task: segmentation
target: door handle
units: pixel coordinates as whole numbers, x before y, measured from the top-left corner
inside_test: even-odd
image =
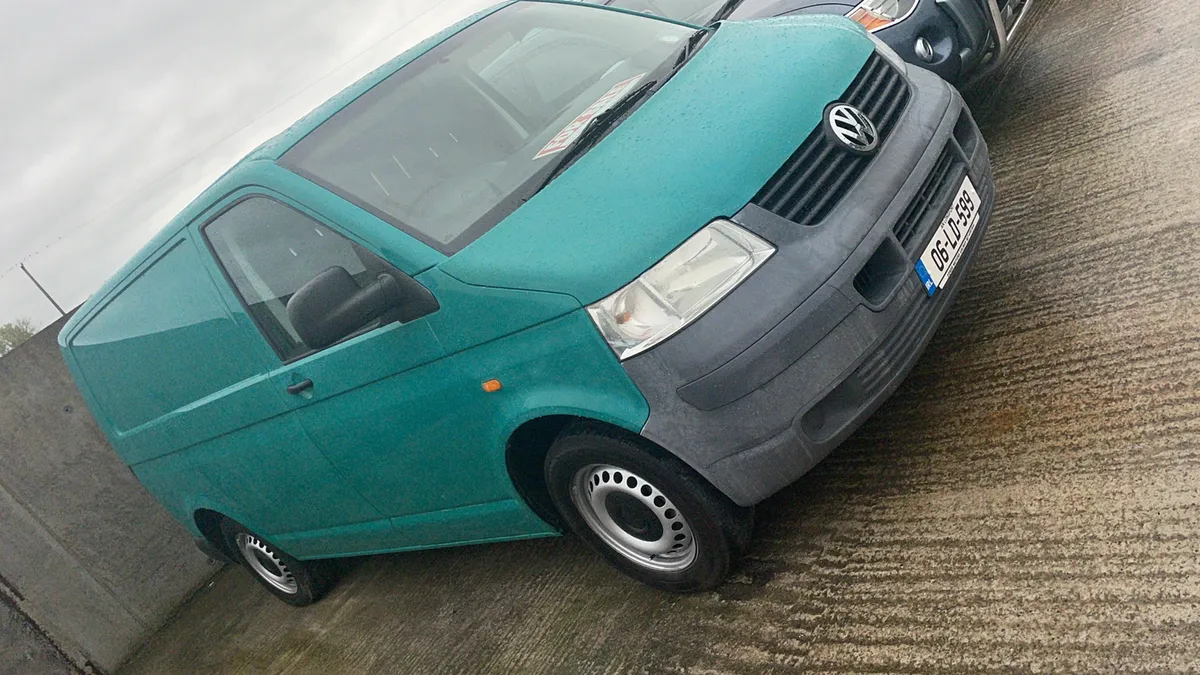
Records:
[[[286,390],[288,394],[297,395],[307,390],[311,389],[314,385],[312,379],[307,379],[297,383],[287,386]]]

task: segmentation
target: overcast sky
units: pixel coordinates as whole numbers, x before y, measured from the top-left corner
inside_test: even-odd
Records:
[[[0,89],[4,94],[0,115],[0,313],[0,325],[21,316],[43,326],[58,314],[14,265],[23,260],[52,295],[68,309],[79,304],[201,190],[248,151],[351,82],[412,44],[496,0],[209,0],[205,2],[174,0],[0,0]]]

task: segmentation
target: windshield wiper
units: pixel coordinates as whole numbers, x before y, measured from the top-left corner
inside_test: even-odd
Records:
[[[653,91],[658,80],[650,80],[637,87],[618,100],[611,106],[599,113],[588,122],[585,128],[575,140],[565,149],[560,157],[553,165],[546,177],[530,195],[530,197],[543,189],[580,156],[599,141],[610,128],[637,102]]]
[[[702,41],[709,36],[711,29],[699,29],[691,35],[687,40],[684,46],[680,51],[671,70],[678,70],[695,52]]]

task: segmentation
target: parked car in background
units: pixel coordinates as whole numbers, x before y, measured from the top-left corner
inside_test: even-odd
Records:
[[[65,359],[97,421],[136,476],[213,556],[241,562],[276,596],[294,605],[312,603],[329,587],[325,558],[555,535],[569,527],[623,572],[659,588],[686,592],[718,585],[750,541],[753,506],[801,476],[848,436],[900,385],[943,317],[983,235],[995,196],[987,148],[957,91],[928,71],[911,67],[852,20],[825,16],[725,23],[703,29],[629,12],[583,4],[521,0],[479,14],[397,57],[250,154],[203,193],[85,303],[59,334]]]
[[[856,3],[852,0],[595,0],[602,4],[656,15],[692,24],[706,25],[717,21],[811,14],[843,14],[873,32],[909,62],[930,69],[952,83],[963,85],[986,76],[1007,59],[1010,44],[1033,0],[864,0]]]

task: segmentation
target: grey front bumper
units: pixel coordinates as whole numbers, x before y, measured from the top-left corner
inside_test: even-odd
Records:
[[[818,226],[803,228],[750,204],[732,219],[780,247],[773,259],[705,316],[659,347],[625,362],[626,369],[651,406],[642,434],[680,457],[739,505],[755,504],[799,478],[847,437],[899,386],[936,330],[984,234],[995,196],[986,146],[957,92],[928,72],[910,68],[913,95],[908,109],[868,170],[836,209]],[[949,192],[933,182],[958,185],[969,174],[983,201],[980,223],[948,286],[929,299],[912,265],[950,204]],[[914,233],[902,242],[895,231],[897,222],[910,216],[913,203],[926,203]]]
[[[947,80],[961,86],[969,85],[991,74],[1008,59],[1012,41],[1020,28],[1034,0],[922,0],[904,20],[878,31],[876,35],[891,46],[908,61],[933,71]],[[916,44],[919,39],[925,42],[931,52],[924,57],[917,54]]]

